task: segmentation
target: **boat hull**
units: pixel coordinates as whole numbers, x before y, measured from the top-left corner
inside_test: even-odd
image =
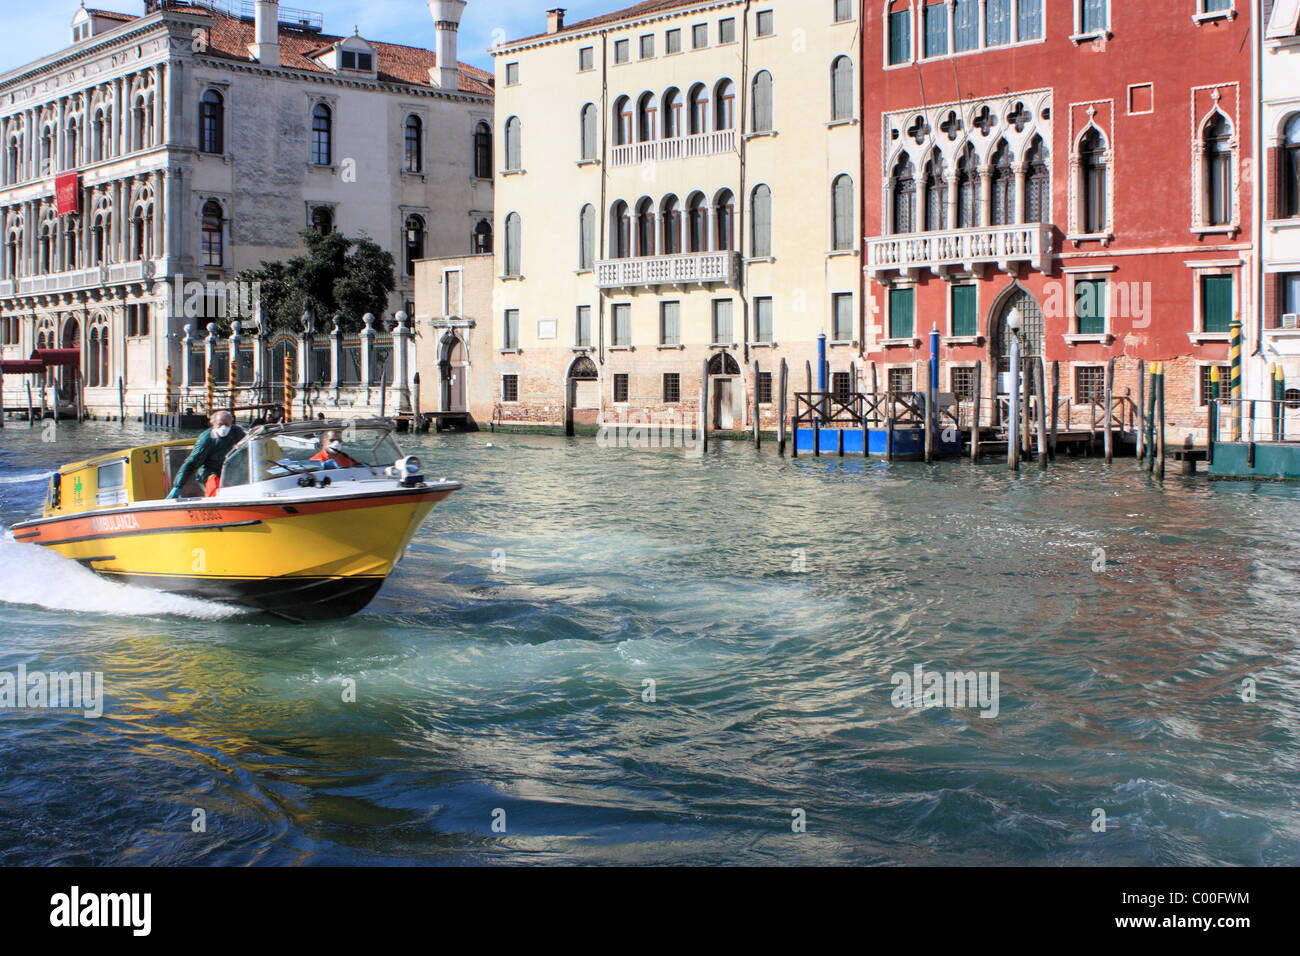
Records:
[[[347,616],[363,609],[378,592],[420,525],[436,505],[460,486],[453,484],[430,487],[246,501],[209,500],[109,509],[24,523],[13,528],[15,540],[46,546],[108,578],[191,596],[232,603],[296,620],[321,620]]]

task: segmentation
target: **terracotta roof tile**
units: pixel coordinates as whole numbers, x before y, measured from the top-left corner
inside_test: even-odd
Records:
[[[367,40],[376,52],[376,72],[378,80],[432,87],[429,71],[436,66],[436,53],[426,49],[371,40]],[[312,57],[346,37],[298,29],[282,23],[278,26],[283,67],[326,74],[334,72]],[[193,12],[211,16],[213,23],[209,38],[208,55],[247,62],[251,60],[248,48],[255,41],[254,23],[205,8],[196,8]],[[459,62],[459,91],[490,95],[493,91],[493,74]],[[125,21],[138,19],[133,15],[94,10],[90,14]]]

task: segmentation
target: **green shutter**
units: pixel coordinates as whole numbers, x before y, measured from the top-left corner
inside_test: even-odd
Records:
[[[889,15],[889,58],[891,66],[909,62],[911,57],[910,19],[912,13],[910,9],[894,12]]]
[[[1079,334],[1101,335],[1105,331],[1106,280],[1078,280],[1075,285],[1077,328]]]
[[[1231,276],[1205,276],[1202,280],[1202,313],[1205,332],[1229,332],[1233,313],[1233,280]]]
[[[972,337],[977,335],[976,290],[975,285],[953,285],[952,290],[952,335],[958,337]]]
[[[913,290],[908,288],[890,290],[889,299],[890,312],[889,321],[890,329],[889,338],[912,338],[914,334],[913,297]]]

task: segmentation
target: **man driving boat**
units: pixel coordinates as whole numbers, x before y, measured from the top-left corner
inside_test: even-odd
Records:
[[[245,432],[234,423],[234,414],[227,410],[220,410],[212,418],[212,427],[202,435],[179,470],[172,490],[166,498],[173,499],[181,497],[181,488],[197,469],[199,480],[204,484],[204,497],[213,497],[220,486],[220,474],[227,455],[245,436]]]
[[[320,450],[309,460],[323,462],[322,468],[349,468],[357,466],[359,463],[342,452],[342,436],[338,430],[329,430],[324,433],[320,440]]]

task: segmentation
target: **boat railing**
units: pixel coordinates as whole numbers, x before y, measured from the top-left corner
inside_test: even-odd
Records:
[[[1206,405],[1209,414],[1208,431],[1212,442],[1280,443],[1300,443],[1300,393],[1289,398],[1271,399],[1236,399],[1226,398],[1210,399]]]

